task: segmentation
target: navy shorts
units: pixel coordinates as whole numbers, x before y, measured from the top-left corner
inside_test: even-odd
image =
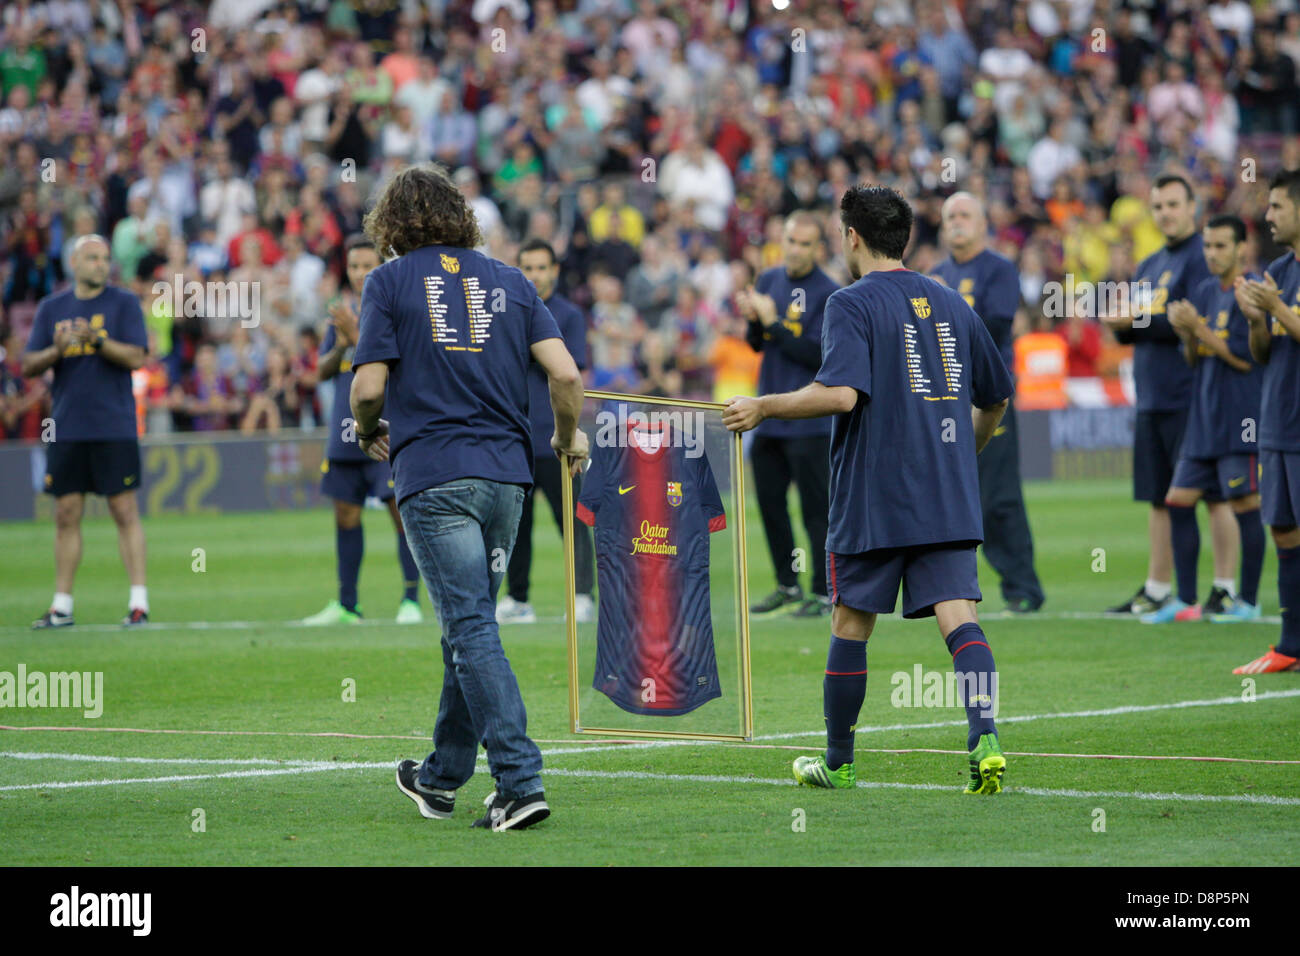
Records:
[[[894,612],[900,583],[903,587],[903,617],[908,618],[933,617],[935,604],[947,600],[982,600],[978,579],[976,547],[973,543],[945,543],[901,548],[886,548],[855,554],[827,554],[831,602],[871,613],[886,614]]]
[[[92,493],[107,497],[139,489],[141,465],[138,440],[133,439],[112,441],[53,441],[47,445],[44,491],[55,496]]]
[[[1264,524],[1272,527],[1289,528],[1300,524],[1300,453],[1282,452],[1264,449],[1260,454],[1260,472],[1261,516]]]
[[[1187,410],[1167,412],[1137,412],[1135,422],[1133,464],[1134,500],[1163,505],[1173,478],[1175,466],[1179,458],[1179,450],[1187,419]]]
[[[362,505],[368,497],[374,497],[386,502],[396,496],[390,463],[371,460],[363,462],[324,460],[321,467],[322,472],[321,493],[332,499]]]
[[[1259,492],[1259,469],[1256,455],[1225,455],[1217,458],[1180,458],[1176,467],[1171,487],[1202,490],[1207,501],[1227,501],[1244,497]]]

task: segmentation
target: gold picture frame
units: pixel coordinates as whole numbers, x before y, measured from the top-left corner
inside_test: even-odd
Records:
[[[744,464],[741,433],[733,434],[730,447],[731,512],[734,516],[733,557],[737,582],[734,597],[739,643],[739,673],[742,697],[740,708],[742,728],[740,734],[729,734],[581,726],[580,706],[579,641],[575,607],[576,588],[574,534],[575,506],[572,477],[567,467],[562,469],[563,542],[566,590],[565,596],[570,729],[575,734],[661,739],[752,742],[754,734],[753,719],[750,646]],[[722,412],[725,404],[588,390],[584,392],[584,399],[665,406]]]

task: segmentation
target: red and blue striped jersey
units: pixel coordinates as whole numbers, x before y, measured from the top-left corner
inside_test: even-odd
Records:
[[[714,649],[710,604],[710,533],[725,528],[725,510],[707,458],[702,451],[693,459],[668,430],[630,422],[617,446],[596,448],[576,509],[578,519],[594,527],[599,596],[596,667],[593,685],[628,713],[668,716],[682,715],[721,695]]]

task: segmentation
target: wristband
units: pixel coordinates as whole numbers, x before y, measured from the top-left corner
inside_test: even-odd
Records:
[[[380,430],[378,427],[369,433],[363,433],[359,431],[356,432],[356,436],[359,441],[371,441],[379,434]]]

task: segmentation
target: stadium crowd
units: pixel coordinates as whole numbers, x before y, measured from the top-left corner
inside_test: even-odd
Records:
[[[342,245],[389,176],[410,163],[442,163],[473,203],[489,254],[513,264],[524,239],[547,238],[561,259],[560,291],[584,308],[589,323],[589,387],[717,400],[755,390],[760,356],[748,346],[735,295],[780,259],[783,217],[810,209],[825,225],[827,273],[849,282],[839,247],[836,204],[849,184],[866,180],[897,188],[919,212],[907,264],[925,272],[940,258],[940,204],[960,188],[986,200],[996,250],[1017,262],[1023,300],[1016,331],[1063,337],[1071,376],[1116,376],[1128,353],[1090,315],[1043,310],[1045,287],[1063,279],[1129,281],[1136,263],[1165,242],[1145,207],[1154,173],[1175,165],[1194,181],[1208,212],[1233,211],[1249,222],[1256,267],[1277,255],[1262,225],[1264,182],[1277,167],[1300,168],[1300,8],[1294,0],[950,0],[819,2],[797,11],[744,0],[472,0],[10,0],[0,15],[0,288],[0,425],[6,438],[37,439],[49,405],[45,383],[18,374],[37,301],[67,284],[72,242],[90,232],[110,239],[114,281],[139,295],[149,332],[150,360],[136,380],[142,430],[277,429],[321,425],[323,401],[315,370],[329,302],[344,284]],[[257,288],[247,320],[172,291],[194,281]]]

